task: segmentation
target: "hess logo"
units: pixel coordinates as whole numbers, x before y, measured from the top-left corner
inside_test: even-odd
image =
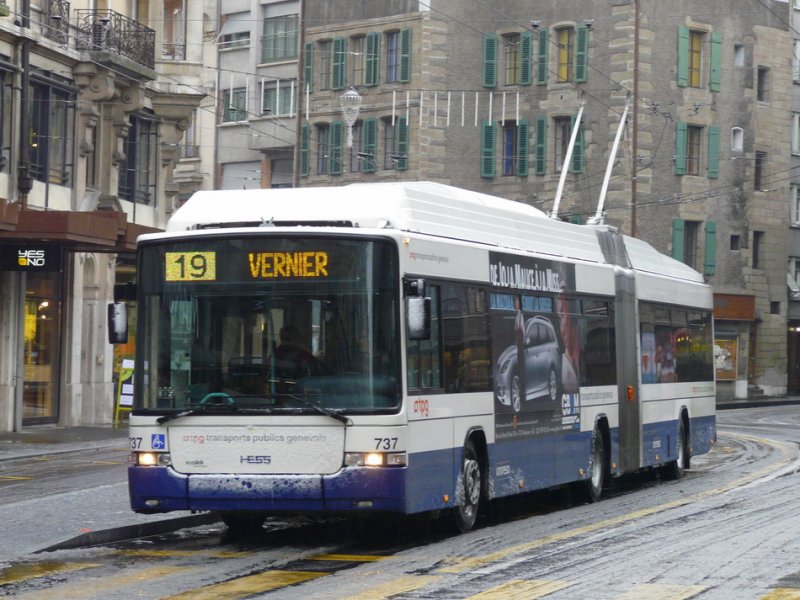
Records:
[[[18,265],[22,266],[39,267],[43,267],[45,264],[45,250],[18,250]]]

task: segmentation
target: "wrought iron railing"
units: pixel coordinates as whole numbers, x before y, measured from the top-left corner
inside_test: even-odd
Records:
[[[43,16],[44,20],[42,27],[43,34],[48,38],[53,40],[60,44],[66,45],[69,37],[69,32],[70,2],[63,0],[48,0],[46,12]]]
[[[199,158],[199,145],[181,144],[180,147],[180,159],[194,159]]]
[[[77,47],[82,50],[115,52],[120,55],[152,69],[155,65],[155,31],[130,18],[115,11],[106,9],[78,9],[74,11],[76,16],[76,27],[78,32]]]
[[[185,60],[186,56],[186,44],[166,43],[162,43],[162,58],[170,60]]]

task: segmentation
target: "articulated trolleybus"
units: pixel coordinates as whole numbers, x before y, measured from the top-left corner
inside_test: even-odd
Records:
[[[249,527],[279,513],[452,513],[462,532],[472,528],[481,509],[494,498],[571,483],[589,500],[598,500],[612,477],[645,468],[659,468],[665,476],[680,478],[692,455],[708,452],[716,437],[711,290],[696,271],[607,226],[580,226],[554,220],[530,206],[440,184],[421,182],[356,184],[341,187],[198,192],[172,216],[166,232],[141,236],[138,247],[137,327],[129,482],[132,509],[140,513],[218,510],[229,527]]]

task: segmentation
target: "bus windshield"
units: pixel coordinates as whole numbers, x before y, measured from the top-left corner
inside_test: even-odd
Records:
[[[205,237],[143,246],[140,256],[139,300],[143,303],[138,325],[135,409],[165,412],[214,407],[220,410],[271,413],[329,411],[359,413],[398,411],[400,403],[399,297],[396,250],[390,240],[254,235],[225,238]]]

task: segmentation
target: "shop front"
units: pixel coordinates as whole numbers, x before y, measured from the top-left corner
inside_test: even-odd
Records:
[[[156,229],[128,223],[125,214],[108,211],[78,212],[56,211],[20,211],[18,221],[13,229],[0,230],[0,431],[18,431],[26,427],[53,424],[66,426],[108,424],[114,415],[114,349],[106,341],[105,311],[107,303],[112,301],[118,270],[126,280],[135,280],[133,254],[137,235]]]

